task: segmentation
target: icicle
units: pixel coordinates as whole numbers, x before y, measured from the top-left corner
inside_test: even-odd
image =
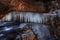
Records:
[[[6,20],[6,21],[11,21],[12,19],[15,19],[13,21],[15,21],[18,20],[19,22],[23,22],[24,21],[25,22],[41,23],[47,21],[48,17],[52,15],[43,15],[43,14],[39,14],[39,13],[32,13],[32,12],[12,12],[8,14],[5,17],[3,17],[4,22]],[[16,15],[12,15],[12,13]],[[11,15],[12,15],[12,16]],[[12,16],[13,16],[13,17]],[[52,17],[53,17],[53,16]],[[18,17],[18,18],[17,18]]]

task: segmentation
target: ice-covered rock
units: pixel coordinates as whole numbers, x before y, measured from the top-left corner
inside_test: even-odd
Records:
[[[45,22],[44,17],[43,15],[39,13],[27,12],[10,12],[10,13],[3,17],[1,21],[14,21],[27,22],[31,22],[38,23],[42,23],[44,20]]]

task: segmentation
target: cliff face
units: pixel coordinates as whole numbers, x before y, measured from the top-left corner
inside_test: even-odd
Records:
[[[50,10],[51,9],[51,7],[48,8],[48,6],[47,6],[47,10],[46,10],[46,4],[49,4],[50,3],[50,1],[47,1],[47,3],[44,2],[44,1],[42,1],[41,0],[39,1],[39,0],[38,1],[37,0],[34,0],[32,1],[32,0],[2,0],[0,1],[1,4],[4,4],[1,6],[3,9],[1,9],[3,11],[4,9],[7,9],[7,10],[5,10],[6,12],[8,11],[9,13],[10,11],[32,11],[32,12],[47,12],[47,10]],[[8,8],[6,8],[7,6]],[[49,11],[48,12],[49,12]]]
[[[2,14],[3,15],[13,11],[26,11],[39,12],[46,12],[45,8],[46,10],[46,8],[44,4],[45,3],[39,2],[41,1],[37,2],[30,0],[0,0],[0,14]],[[2,17],[3,17],[3,16],[2,15]]]
[[[58,1],[54,0],[56,1],[52,0],[46,0],[48,1],[44,0],[0,0],[0,14],[3,14],[1,15],[6,14],[13,11],[23,11],[34,12],[38,12],[42,13],[49,12],[53,10],[58,9],[60,8],[60,1],[56,0]],[[3,16],[2,15],[2,17],[3,17]]]

